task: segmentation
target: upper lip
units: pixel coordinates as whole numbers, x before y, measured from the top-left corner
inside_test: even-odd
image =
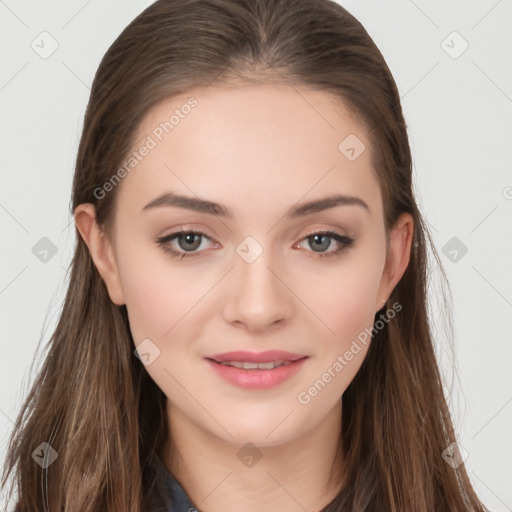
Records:
[[[211,359],[217,362],[232,361],[262,363],[277,361],[295,361],[307,357],[306,355],[277,350],[271,350],[269,351],[259,352],[237,351],[230,352],[206,356],[207,359]]]

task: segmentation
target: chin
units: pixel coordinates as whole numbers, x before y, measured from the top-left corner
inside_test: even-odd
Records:
[[[240,413],[234,422],[232,416],[230,421],[226,423],[226,428],[229,434],[215,423],[214,430],[224,441],[236,446],[240,447],[249,442],[259,447],[270,447],[285,444],[300,435],[297,423],[298,419],[291,409],[284,414],[281,408],[278,414],[272,414],[257,417],[253,414],[247,414],[244,418]],[[222,424],[220,416],[216,416]]]

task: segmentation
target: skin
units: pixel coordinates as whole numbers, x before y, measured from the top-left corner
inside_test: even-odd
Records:
[[[204,512],[245,510],[318,511],[333,499],[340,487],[325,489],[341,426],[341,397],[362,364],[368,344],[306,405],[296,398],[322,376],[365,328],[372,329],[374,317],[402,276],[409,262],[413,225],[411,215],[402,214],[390,236],[387,254],[381,192],[370,162],[370,147],[364,126],[337,99],[325,92],[270,84],[197,89],[159,104],[142,121],[138,133],[139,143],[192,95],[199,103],[123,180],[120,187],[112,241],[96,225],[93,204],[82,204],[75,210],[75,221],[115,304],[126,304],[135,346],[148,337],[161,353],[146,369],[168,398],[168,411],[176,457],[168,450],[161,456],[197,507]],[[208,366],[203,356],[240,349],[258,352],[276,348],[309,356],[303,368],[290,379],[268,390],[245,390],[223,380]],[[166,190],[221,203],[233,211],[232,219],[166,206],[142,212],[143,207]],[[183,260],[172,258],[154,240],[183,228],[201,231],[207,235],[195,251],[198,256]],[[357,205],[344,205],[289,220],[284,214],[296,204],[336,193],[359,197],[367,203],[369,211]],[[306,237],[316,230],[328,230],[354,238],[354,244],[328,259],[318,255],[341,247],[333,238],[318,242]],[[349,161],[337,147],[350,134],[355,134],[367,147],[355,161]],[[253,237],[264,251],[250,264],[235,251],[247,236]],[[250,468],[236,454],[251,454],[245,443],[252,442],[261,458]],[[167,242],[177,251],[186,252],[187,240]]]

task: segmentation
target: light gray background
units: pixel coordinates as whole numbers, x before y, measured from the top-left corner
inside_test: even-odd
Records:
[[[512,287],[511,271],[512,150],[512,9],[511,0],[455,1],[398,0],[385,2],[348,0],[339,2],[362,22],[387,59],[400,91],[413,150],[416,191],[449,278],[453,294],[457,374],[452,378],[452,363],[441,325],[441,312],[434,319],[440,342],[439,355],[461,445],[467,450],[467,467],[476,490],[491,511],[512,511],[512,379],[511,375]],[[74,242],[74,227],[68,211],[74,162],[90,85],[101,58],[118,34],[151,1],[133,0],[46,1],[0,0],[1,72],[0,76],[1,156],[0,223],[2,231],[0,302],[3,335],[0,344],[0,462],[16,414],[33,376],[29,370],[41,335],[43,345],[50,337],[64,296],[66,272]],[[48,237],[58,249],[56,255],[43,264],[31,250],[42,237]],[[32,42],[50,49],[50,38],[39,35],[45,30],[58,42],[58,49],[45,60],[31,48]],[[434,307],[439,290],[431,290]],[[468,249],[462,256],[461,243]]]

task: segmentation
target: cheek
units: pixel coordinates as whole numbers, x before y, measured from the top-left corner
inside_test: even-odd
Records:
[[[366,328],[372,326],[375,312],[375,304],[380,282],[382,271],[380,259],[370,253],[359,253],[356,260],[341,266],[338,271],[327,276],[321,288],[316,287],[315,298],[320,316],[334,333],[331,337],[334,342],[329,345],[341,348],[346,343],[350,343],[350,339]],[[324,339],[329,340],[328,335]]]
[[[201,281],[190,276],[171,266],[164,256],[160,256],[153,248],[131,245],[125,248],[119,263],[119,270],[121,277],[132,334],[135,344],[146,338],[157,340],[159,345],[172,338],[173,329],[201,297],[204,293]],[[183,325],[179,324],[181,330]]]
[[[374,263],[372,268],[368,261],[358,266],[348,265],[338,272],[335,279],[325,283],[327,292],[322,294],[317,290],[315,296],[320,318],[329,329],[320,326],[318,332],[323,334],[316,337],[317,345],[313,354],[314,360],[309,371],[304,377],[301,391],[296,398],[301,405],[314,404],[315,410],[319,411],[331,409],[348,387],[359,370],[366,356],[371,340],[371,330],[374,320],[374,305],[379,282],[378,266]]]

